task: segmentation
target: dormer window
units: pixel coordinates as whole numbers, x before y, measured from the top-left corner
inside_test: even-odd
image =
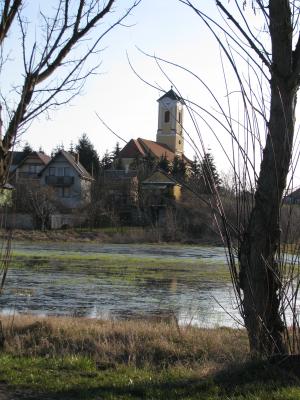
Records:
[[[166,123],[170,122],[170,111],[165,111],[164,116],[164,122]]]

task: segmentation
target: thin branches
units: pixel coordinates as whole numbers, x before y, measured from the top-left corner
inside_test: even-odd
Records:
[[[21,2],[14,1],[13,5],[16,9],[15,14],[8,14],[16,16],[22,39],[21,46],[23,61],[23,83],[18,88],[14,96],[15,108],[10,107],[10,102],[5,100],[7,124],[3,139],[0,143],[0,183],[4,182],[8,162],[6,157],[19,131],[26,128],[33,119],[44,112],[60,105],[65,104],[79,94],[86,80],[95,74],[100,64],[98,60],[93,66],[88,60],[99,55],[100,44],[107,35],[118,26],[123,26],[123,22],[138,5],[141,0],[133,0],[130,6],[119,16],[113,19],[113,7],[117,4],[117,0],[108,0],[104,1],[94,0],[73,2],[72,0],[60,0],[52,16],[47,16],[41,11],[41,29],[44,34],[33,41],[28,31],[29,24],[25,21],[21,7]],[[4,2],[7,7],[2,10],[2,20],[8,20],[7,8],[11,2]],[[8,95],[1,94],[2,99]]]

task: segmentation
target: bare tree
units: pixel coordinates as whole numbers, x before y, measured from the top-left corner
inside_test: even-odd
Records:
[[[38,183],[30,182],[25,183],[27,184],[18,185],[16,189],[16,195],[19,196],[19,203],[21,199],[21,210],[25,212],[30,214],[33,218],[35,228],[40,229],[44,231],[51,226],[51,215],[61,206],[58,201],[53,188],[49,187],[41,187]]]
[[[0,34],[1,56],[0,74],[3,82],[8,80],[8,74],[5,68],[9,60],[21,54],[22,61],[21,83],[16,86],[13,81],[8,91],[1,90],[1,100],[5,113],[3,131],[0,140],[0,185],[6,182],[9,163],[9,151],[13,146],[17,136],[26,129],[32,120],[45,111],[55,108],[66,103],[79,93],[86,79],[94,73],[99,65],[90,66],[89,59],[100,52],[100,45],[104,38],[111,30],[120,25],[135,7],[139,4],[140,0],[133,0],[125,11],[119,16],[113,16],[117,11],[117,0],[56,0],[49,2],[41,2],[40,7],[48,9],[47,13],[40,10],[40,19],[37,23],[29,22],[26,17],[26,6],[22,0],[1,0],[0,9]],[[6,49],[5,45],[9,46],[10,35],[19,36],[20,54],[15,47]],[[33,36],[29,28],[33,23],[35,30]]]
[[[286,257],[282,254],[280,220],[281,209],[289,171],[292,167],[295,124],[295,110],[300,79],[300,19],[298,2],[291,0],[258,0],[250,2],[234,0],[230,4],[217,0],[216,5],[221,15],[213,18],[201,11],[197,1],[178,0],[183,4],[191,8],[213,33],[225,55],[222,66],[224,68],[226,58],[231,67],[239,86],[238,92],[243,104],[243,121],[236,116],[230,103],[231,94],[225,71],[224,77],[227,90],[228,106],[225,110],[213,93],[209,92],[217,103],[218,111],[213,115],[203,108],[190,104],[195,114],[205,112],[205,119],[211,118],[230,134],[233,146],[231,163],[234,169],[239,215],[236,228],[239,240],[236,255],[218,192],[215,187],[216,204],[225,228],[225,239],[227,245],[232,277],[237,296],[240,300],[241,311],[248,334],[252,354],[261,356],[286,353],[290,351],[300,351],[289,340],[288,322],[285,318],[286,308],[291,308],[294,314],[298,287],[287,297],[295,276],[286,277],[287,268]],[[256,18],[262,26],[258,31],[252,23]],[[246,137],[241,141],[237,134],[243,129]],[[292,333],[299,332],[299,324],[294,315],[294,321],[297,329]],[[261,160],[260,167],[256,167],[257,163],[255,156]],[[251,7],[253,12],[249,20],[245,14],[251,12]],[[245,68],[240,67],[244,62]]]

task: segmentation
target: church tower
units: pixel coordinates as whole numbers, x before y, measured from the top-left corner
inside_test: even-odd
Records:
[[[159,104],[158,121],[158,126],[156,142],[158,143],[167,145],[175,154],[179,156],[183,155],[184,150],[183,125],[183,107],[184,103],[183,99],[174,92],[172,88],[166,93],[161,97],[157,100]]]

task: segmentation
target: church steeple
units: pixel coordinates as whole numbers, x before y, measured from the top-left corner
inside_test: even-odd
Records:
[[[158,122],[157,139],[156,138],[157,143],[166,144],[172,151],[178,155],[182,155],[184,150],[183,125],[183,108],[184,102],[182,98],[175,93],[172,86],[170,90],[157,100],[159,104]]]

